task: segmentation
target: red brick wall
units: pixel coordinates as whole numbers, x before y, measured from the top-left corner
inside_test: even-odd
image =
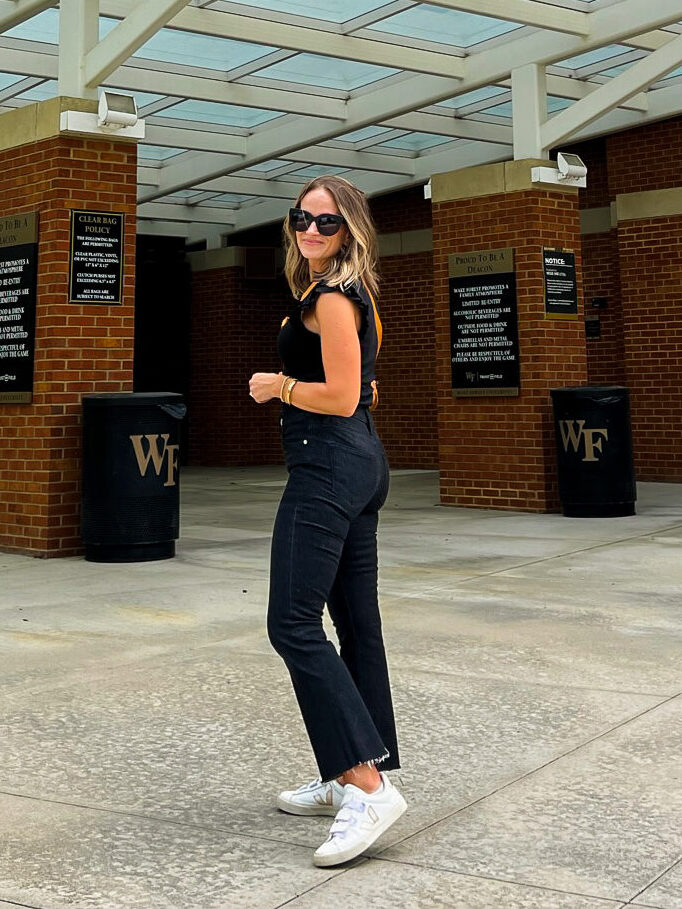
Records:
[[[276,351],[276,339],[280,324],[290,305],[288,290],[284,282],[260,281],[244,281],[242,267],[232,267],[194,273],[192,303],[191,384],[189,408],[190,428],[190,464],[218,466],[279,463],[282,459],[278,420],[279,408],[277,401],[260,407],[249,396],[248,381],[254,371],[279,371],[281,367]]]
[[[378,233],[388,233],[428,229],[432,227],[432,218],[431,201],[425,200],[423,187],[419,186],[397,192],[375,197],[370,200],[370,205],[373,219]]]
[[[652,190],[679,187],[682,183],[682,116],[612,135],[606,138],[609,188],[612,200],[617,195]]]
[[[585,384],[586,374],[585,346],[582,316],[581,259],[577,196],[543,190],[535,190],[434,204],[434,262],[437,370],[441,475],[441,500],[446,504],[542,511],[558,508],[554,438],[549,390],[554,387]],[[521,369],[521,395],[516,398],[453,398],[451,390],[448,279],[448,254],[509,246],[515,247]],[[545,319],[542,256],[542,246],[575,249],[579,291],[579,321],[560,321]]]
[[[618,229],[624,318],[626,384],[630,390],[636,476],[641,480],[682,482],[682,216],[621,222]]]
[[[36,324],[36,343],[33,403],[24,405],[0,404],[0,547],[46,556],[69,555],[80,551],[80,505],[81,395],[93,391],[126,391],[132,389],[136,192],[136,148],[118,142],[59,137],[0,152],[0,192],[3,214],[39,212],[39,255]],[[67,304],[70,210],[74,208],[125,213],[123,306],[112,306]]]
[[[588,382],[593,385],[625,385],[623,321],[618,250],[618,231],[614,229],[607,233],[582,235],[582,248],[583,276],[586,315],[598,315],[601,323],[601,338],[586,338]],[[595,297],[607,297],[607,309],[593,309],[590,300]]]
[[[433,255],[430,251],[417,254],[381,258],[381,293],[379,305],[384,331],[382,347],[377,364],[380,404],[375,414],[376,423],[392,467],[434,469],[438,467],[433,286]]]

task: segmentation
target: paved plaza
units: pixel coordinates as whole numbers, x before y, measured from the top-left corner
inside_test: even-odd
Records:
[[[382,604],[404,767],[390,775],[408,800],[408,811],[365,856],[337,869],[315,869],[311,853],[324,839],[331,819],[286,816],[273,807],[276,793],[317,775],[284,665],[267,642],[264,625],[270,531],[285,472],[274,468],[186,469],[182,477],[182,533],[175,560],[118,565],[0,555],[0,744],[0,905],[56,909],[325,909],[336,906],[352,909],[614,909],[630,906],[682,909],[682,485],[639,484],[638,516],[618,519],[584,519],[439,507],[435,472],[396,471],[380,528]]]

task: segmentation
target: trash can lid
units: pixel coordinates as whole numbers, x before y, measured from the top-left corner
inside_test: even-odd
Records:
[[[611,394],[619,392],[627,392],[627,386],[611,386],[604,385],[600,386],[586,386],[564,387],[549,390],[552,396],[558,395],[569,394],[573,396],[585,396],[590,397],[596,395]]]
[[[165,392],[156,392],[134,393],[110,392],[112,393],[90,393],[82,396],[83,403],[91,407],[124,406],[156,405],[168,402],[176,403],[182,401],[183,397],[181,393]]]

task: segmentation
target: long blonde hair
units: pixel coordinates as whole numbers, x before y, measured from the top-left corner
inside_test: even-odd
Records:
[[[306,194],[315,189],[324,189],[332,195],[339,211],[346,221],[348,238],[337,255],[328,260],[325,271],[315,277],[332,286],[347,286],[362,280],[376,297],[378,287],[377,265],[378,255],[376,233],[365,194],[342,176],[330,175],[315,177],[305,185],[297,197],[294,208],[299,206]],[[292,227],[287,214],[283,227],[283,235],[286,254],[285,267],[285,276],[294,295],[300,296],[310,284],[310,273],[308,261],[300,253]]]

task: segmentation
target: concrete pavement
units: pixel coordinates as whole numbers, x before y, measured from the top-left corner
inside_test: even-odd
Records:
[[[264,630],[270,528],[284,477],[280,467],[184,471],[182,535],[174,561],[105,566],[76,559],[45,561],[0,553],[0,907],[131,909],[316,909],[334,904],[385,909],[604,909],[628,906],[682,909],[682,485],[639,484],[638,516],[618,519],[581,519],[439,507],[434,472],[397,471],[381,525],[381,595],[404,767],[392,775],[410,809],[365,857],[337,870],[313,868],[310,854],[325,837],[330,819],[286,817],[272,806],[276,792],[315,776],[315,767],[283,664],[270,648]]]

